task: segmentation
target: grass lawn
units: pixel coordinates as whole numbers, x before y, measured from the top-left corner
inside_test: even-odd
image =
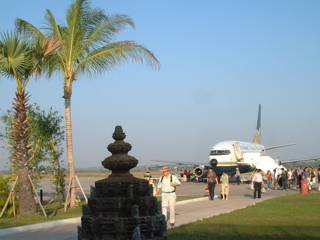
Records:
[[[320,239],[320,193],[315,193],[307,196],[297,195],[293,195],[265,201],[253,206],[230,213],[200,221],[173,229],[168,231],[168,238],[171,240],[195,240],[210,240],[218,239],[229,240],[233,239],[240,240],[263,240],[261,239],[277,240]]]
[[[25,216],[23,217],[19,216],[12,218],[0,218],[0,229],[3,228],[15,227],[23,225],[31,224],[49,221],[58,220],[69,218],[78,217],[81,215],[82,211],[82,207],[77,207],[69,210],[65,213],[63,208],[61,208],[54,214],[51,209],[46,210],[48,217],[46,217],[42,214]]]

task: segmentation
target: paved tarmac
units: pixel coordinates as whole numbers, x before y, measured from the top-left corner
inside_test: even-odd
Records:
[[[200,196],[204,194],[205,183],[190,183],[186,184],[180,185],[177,193],[178,195],[193,196]],[[44,179],[40,180],[38,185],[39,185],[38,189],[43,189],[44,199],[47,199],[53,196],[54,192],[54,187],[51,180],[47,179]],[[80,179],[79,177],[82,186],[86,195],[89,195],[90,191],[90,186],[94,186],[95,181],[102,179],[104,178],[102,177],[81,177]],[[68,185],[68,182],[66,182],[66,185]],[[80,194],[80,190],[78,190],[79,192]]]
[[[225,201],[218,199],[211,201],[205,198],[200,199],[196,202],[187,202],[183,204],[178,204],[176,207],[176,226],[178,226],[189,223],[206,218],[226,213],[252,205],[264,200],[281,196],[297,193],[296,191],[292,191],[284,192],[280,190],[272,190],[263,194],[262,199],[252,199],[252,190],[249,189],[249,185],[245,184],[246,185],[231,185],[230,192],[230,196],[229,200]],[[0,239],[13,240],[23,239],[24,240],[77,240],[77,227],[80,223],[80,220],[76,223],[63,225],[52,228],[44,228],[40,230],[27,231],[22,233],[18,233],[0,237]],[[177,195],[192,195],[199,196],[204,195],[204,191],[205,184],[201,183],[185,183],[177,189]],[[221,190],[217,187],[217,193]]]

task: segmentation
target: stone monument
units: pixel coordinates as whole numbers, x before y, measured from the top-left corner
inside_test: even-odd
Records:
[[[130,174],[130,170],[138,164],[138,160],[127,153],[131,150],[131,144],[124,142],[126,136],[121,127],[116,125],[113,135],[114,143],[109,144],[107,148],[113,154],[101,163],[104,167],[112,171],[109,177],[95,182],[95,187],[91,187],[91,191],[87,206],[83,206],[83,215],[81,219],[81,227],[78,228],[78,239],[81,240],[140,240],[146,240],[153,239],[158,240],[166,239],[166,223],[164,215],[161,214],[160,208],[160,204],[152,194],[152,187],[147,180],[137,178]]]

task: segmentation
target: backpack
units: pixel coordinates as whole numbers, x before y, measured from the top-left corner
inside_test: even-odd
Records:
[[[171,173],[170,175],[170,183],[172,183],[173,182]],[[163,175],[160,180],[160,183],[162,183],[163,179]]]

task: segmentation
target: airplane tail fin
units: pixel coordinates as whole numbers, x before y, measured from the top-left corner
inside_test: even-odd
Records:
[[[253,143],[260,144],[261,142],[260,143],[261,127],[261,104],[259,104],[258,115],[257,124],[255,134],[253,139]]]

